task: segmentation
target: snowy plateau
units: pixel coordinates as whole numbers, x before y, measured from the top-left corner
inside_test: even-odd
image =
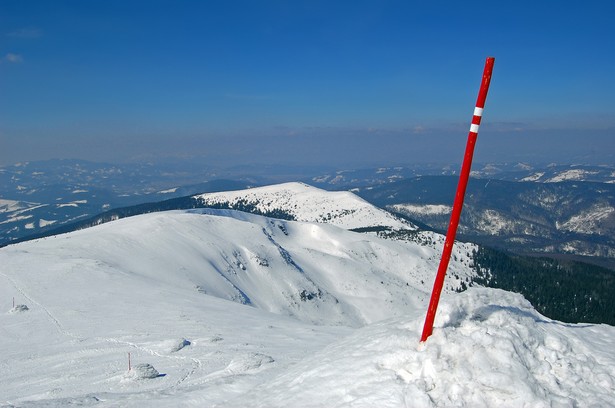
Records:
[[[459,285],[472,277],[470,244],[456,243],[432,336],[423,345],[418,342],[443,240],[441,235],[422,231],[349,193],[330,193],[296,182],[264,188],[201,196],[213,204],[244,202],[260,208],[263,213],[284,209],[296,222],[225,209],[176,210],[139,215],[65,234],[0,248],[0,361],[0,407],[63,407],[67,406],[144,407],[594,407],[615,406],[615,326],[561,323],[540,315],[521,295],[476,286],[458,294]],[[350,229],[377,227],[410,231],[422,239],[392,240]]]

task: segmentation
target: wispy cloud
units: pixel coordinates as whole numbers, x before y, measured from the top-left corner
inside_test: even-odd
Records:
[[[426,133],[426,129],[424,126],[418,125],[416,126],[414,126],[413,130],[412,128],[412,133],[417,134],[421,134]]]
[[[272,98],[272,96],[263,94],[247,94],[229,93],[225,93],[224,96],[225,98],[230,99],[249,101],[267,100]]]
[[[5,55],[3,59],[4,60],[10,63],[15,63],[15,64],[23,62],[23,58],[21,55],[12,53],[9,53]]]
[[[486,122],[484,127],[491,131],[498,132],[522,132],[536,127],[537,126],[527,123],[523,122],[505,121],[496,121],[494,122]]]
[[[26,27],[28,28],[22,28],[8,33],[7,35],[8,37],[17,38],[29,39],[33,38],[37,38],[41,36],[42,34],[41,30],[36,28],[30,27]]]

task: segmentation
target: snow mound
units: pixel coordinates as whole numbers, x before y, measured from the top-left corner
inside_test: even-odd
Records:
[[[225,370],[229,372],[235,374],[241,374],[250,371],[254,371],[259,369],[266,365],[274,362],[274,359],[270,356],[260,353],[249,353],[242,356],[235,357],[229,364]]]
[[[185,347],[191,345],[191,342],[188,340],[184,338],[174,341],[174,342],[171,348],[172,353],[173,352],[176,352],[181,350]]]
[[[139,380],[142,379],[150,379],[160,377],[161,375],[151,364],[145,363],[140,364],[136,364],[126,373],[125,377],[129,379]]]
[[[403,406],[426,407],[520,407],[615,406],[615,358],[606,346],[615,334],[615,327],[600,325],[565,324],[542,317],[521,295],[498,290],[474,288],[463,293],[443,298],[432,336],[423,345],[418,343],[424,318],[420,313],[410,320],[395,319],[371,325],[309,357],[286,372],[242,397],[238,404],[250,401],[252,406],[269,407],[295,406],[310,407],[396,407]]]
[[[175,353],[179,351],[192,344],[192,342],[182,337],[179,338],[169,339],[158,342],[152,343],[147,345],[148,348],[156,353],[166,355],[170,353]]]
[[[19,304],[17,305],[16,305],[8,312],[11,313],[11,314],[24,312],[29,310],[28,306],[27,305]]]

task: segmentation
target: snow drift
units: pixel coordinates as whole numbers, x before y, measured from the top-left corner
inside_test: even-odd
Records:
[[[519,295],[498,290],[473,288],[464,293],[446,297],[440,309],[434,333],[425,344],[418,345],[424,316],[418,314],[411,319],[397,319],[370,325],[335,343],[274,379],[260,386],[233,402],[237,406],[252,400],[251,406],[266,407],[300,406],[305,407],[340,407],[344,406],[379,407],[434,407],[438,406],[491,407],[531,407],[612,406],[615,402],[615,359],[611,349],[615,328],[608,326],[565,324],[548,319],[536,312],[526,300]]]

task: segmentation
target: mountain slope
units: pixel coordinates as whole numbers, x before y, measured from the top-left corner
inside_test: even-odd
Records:
[[[229,210],[201,209],[144,214],[61,235],[0,248],[0,299],[16,298],[16,308],[4,301],[6,313],[0,313],[0,404],[13,407],[111,406],[197,406],[201,407],[286,406],[400,406],[405,402],[414,406],[487,406],[612,405],[615,385],[615,360],[612,356],[613,327],[602,325],[565,325],[542,317],[517,295],[485,289],[455,294],[453,290],[472,274],[464,254],[472,247],[457,245],[433,335],[422,348],[417,348],[428,292],[440,251],[411,242],[387,240],[325,224],[286,221]],[[128,372],[128,352],[133,368]]]
[[[155,213],[123,219],[88,229],[32,242],[32,248],[51,255],[62,265],[75,257],[108,266],[123,273],[229,300],[251,305],[267,311],[291,315],[308,322],[357,326],[387,317],[401,314],[425,298],[438,255],[437,250],[413,243],[385,240],[374,236],[350,232],[331,225],[283,221],[235,211],[205,209]],[[458,251],[458,260],[452,267],[457,277],[450,280],[447,290],[458,289],[473,273],[467,265],[469,261]],[[25,243],[14,246],[22,251],[29,246]],[[15,265],[16,261],[12,258],[5,263]],[[10,246],[5,253],[14,253]]]

